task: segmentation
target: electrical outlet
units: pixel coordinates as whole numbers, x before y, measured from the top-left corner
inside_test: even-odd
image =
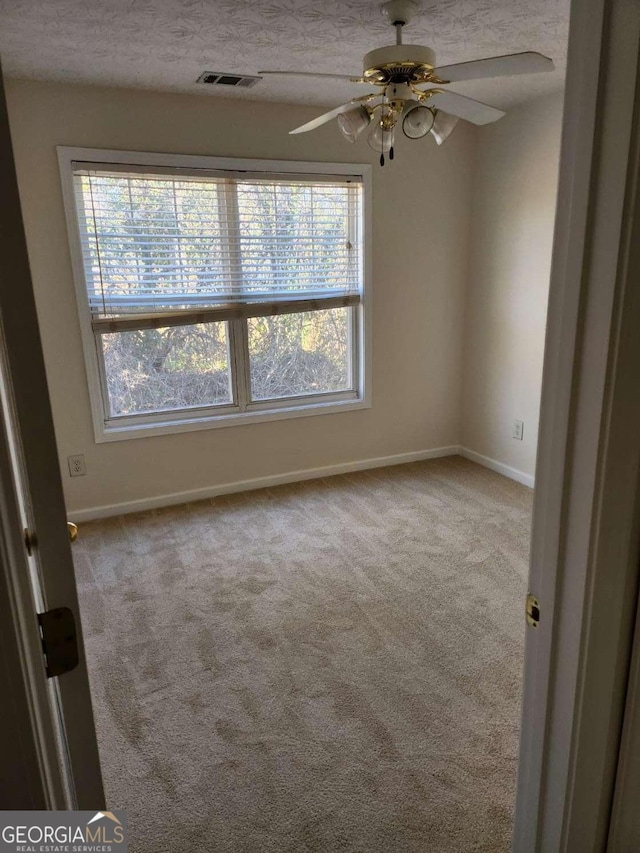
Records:
[[[79,454],[77,455],[68,456],[68,464],[70,476],[75,477],[86,475],[86,468],[85,459],[83,454]]]
[[[514,439],[522,441],[524,433],[524,422],[516,419],[513,423],[513,429],[512,436]]]

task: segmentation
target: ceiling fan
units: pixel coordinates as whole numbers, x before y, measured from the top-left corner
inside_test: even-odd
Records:
[[[445,142],[460,118],[480,126],[504,117],[504,111],[440,87],[451,83],[484,78],[553,71],[553,61],[539,53],[529,51],[445,66],[437,66],[434,51],[427,46],[403,44],[402,35],[403,27],[410,22],[418,7],[416,0],[390,0],[382,4],[381,10],[396,31],[396,44],[372,50],[364,56],[362,76],[289,71],[260,71],[259,75],[281,75],[343,80],[376,86],[378,91],[359,96],[289,132],[295,134],[311,131],[336,118],[340,131],[349,142],[355,142],[367,128],[371,127],[368,137],[369,145],[380,154],[380,164],[384,165],[386,153],[393,160],[395,131],[398,125],[409,139],[421,138],[430,133],[439,145]]]

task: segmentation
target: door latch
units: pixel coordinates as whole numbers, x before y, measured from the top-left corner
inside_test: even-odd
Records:
[[[45,663],[46,675],[51,678],[73,670],[79,662],[75,619],[72,610],[66,607],[59,607],[37,614]]]
[[[540,607],[538,599],[529,592],[526,599],[526,619],[528,624],[533,627],[538,627],[540,619]]]

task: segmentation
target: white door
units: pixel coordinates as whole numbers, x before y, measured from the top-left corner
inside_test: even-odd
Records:
[[[36,734],[45,800],[50,808],[102,809],[105,805],[80,622],[77,595],[58,460],[20,208],[3,86],[0,72],[0,347],[2,394],[0,413],[0,490],[2,566],[22,666],[30,727]],[[40,613],[58,608],[69,608],[75,617],[79,663],[70,672],[47,679],[40,643],[40,630],[36,609]],[[28,547],[22,528],[28,529]]]
[[[556,227],[551,280],[532,537],[530,591],[540,602],[539,626],[527,629],[523,706],[514,853],[593,853],[606,850],[628,671],[638,574],[635,509],[640,463],[639,337],[637,308],[632,307],[640,269],[634,248],[639,240],[634,201],[640,175],[638,155],[638,48],[640,36],[640,4],[635,0],[575,0],[572,4]]]

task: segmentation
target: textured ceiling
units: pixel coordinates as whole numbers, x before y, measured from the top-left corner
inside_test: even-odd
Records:
[[[360,74],[363,53],[394,41],[394,33],[382,17],[377,0],[174,0],[0,0],[0,53],[7,76],[130,87],[334,106],[368,90],[364,86],[340,82],[266,78],[250,90],[197,85],[195,81],[203,70],[256,74],[261,68],[270,68]],[[563,88],[570,0],[423,0],[419,13],[405,30],[405,41],[432,46],[441,65],[525,50],[537,50],[554,59],[558,70],[551,73],[457,84],[451,88],[503,108]]]

